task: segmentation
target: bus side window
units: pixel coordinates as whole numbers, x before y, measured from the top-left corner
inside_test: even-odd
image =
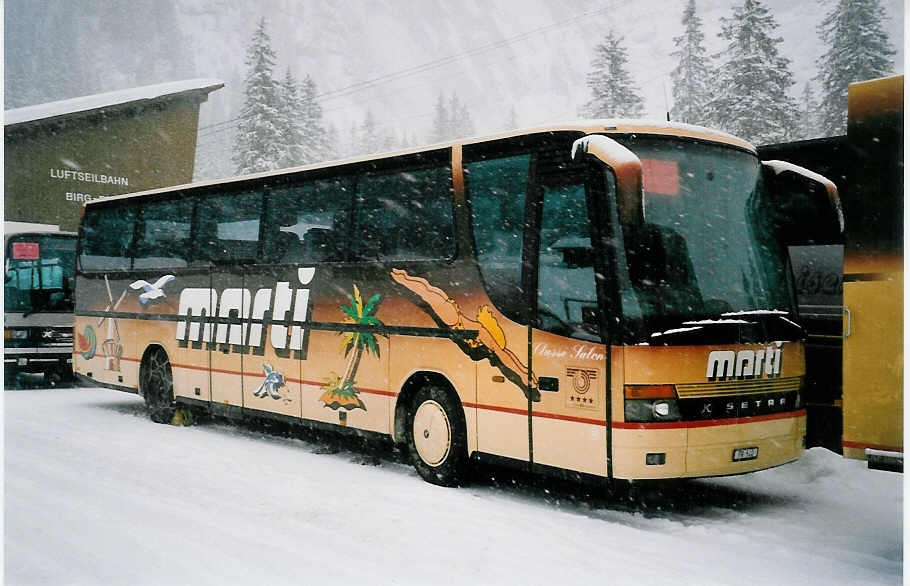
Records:
[[[188,263],[189,240],[194,198],[151,203],[142,208],[139,220],[134,265],[135,269],[170,268],[186,267]]]
[[[87,208],[82,225],[80,256],[81,270],[92,271],[125,270],[130,268],[131,259],[128,249],[133,238],[136,216],[135,208],[126,206],[104,207],[95,205]]]
[[[524,313],[522,304],[524,297],[521,285],[521,272],[526,193],[529,175],[530,155],[521,155],[477,161],[465,165],[465,185],[470,204],[476,258],[488,296],[497,308],[513,320],[520,321]]]
[[[351,193],[351,180],[347,178],[308,180],[290,185],[273,188],[268,193],[264,228],[263,261],[269,263],[303,263],[336,262],[345,260]]]
[[[455,252],[454,223],[451,176],[448,167],[418,168],[387,173],[365,174],[358,183],[354,212],[355,258],[361,260],[393,260],[397,261],[452,258]]]
[[[259,232],[263,196],[261,191],[241,193],[225,194],[215,197],[207,197],[200,200],[199,220],[194,248],[200,260],[209,260],[215,262],[250,261],[257,259]]]

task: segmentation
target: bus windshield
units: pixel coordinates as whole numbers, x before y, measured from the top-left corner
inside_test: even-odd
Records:
[[[65,235],[32,235],[24,234],[11,237],[7,240],[4,298],[5,312],[20,312],[29,314],[41,311],[60,312],[73,312],[72,288],[75,258],[75,237]]]
[[[678,139],[634,136],[618,139],[642,160],[643,194],[640,208],[626,206],[626,214],[635,213],[636,218],[622,217],[627,273],[621,294],[627,333],[634,343],[665,344],[742,342],[801,338],[801,329],[792,321],[795,305],[785,251],[762,214],[763,186],[760,161],[755,155],[734,148]]]

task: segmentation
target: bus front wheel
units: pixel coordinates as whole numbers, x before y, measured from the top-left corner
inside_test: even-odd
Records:
[[[166,353],[161,348],[154,348],[147,353],[141,366],[140,381],[145,403],[149,412],[151,420],[157,423],[171,423],[176,409],[176,404],[174,400],[172,372]]]
[[[413,398],[406,428],[410,457],[415,468],[422,478],[431,483],[443,486],[458,486],[464,480],[468,462],[466,434],[464,420],[460,407],[451,394],[436,386],[428,386],[419,390]]]

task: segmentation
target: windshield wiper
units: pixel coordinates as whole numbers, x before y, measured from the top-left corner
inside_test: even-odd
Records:
[[[805,333],[805,328],[801,325],[791,319],[792,313],[788,311],[776,309],[761,309],[757,310],[745,310],[733,312],[724,312],[721,317],[734,318],[748,317],[755,318],[775,318],[787,326],[797,331],[803,336]]]
[[[29,310],[23,313],[22,317],[23,319],[31,315],[40,311],[46,307],[42,304],[37,304],[32,306]]]

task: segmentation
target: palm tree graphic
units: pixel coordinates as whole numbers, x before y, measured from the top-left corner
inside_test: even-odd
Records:
[[[359,397],[359,391],[356,386],[355,377],[364,351],[380,356],[380,351],[374,334],[366,331],[343,332],[342,348],[345,356],[349,358],[343,375],[339,376],[335,374],[328,379],[323,387],[326,391],[319,397],[325,406],[337,410],[341,408],[348,410],[358,408],[366,410],[365,406]],[[353,285],[353,296],[349,295],[350,306],[338,306],[346,315],[345,322],[363,326],[382,327],[383,323],[373,315],[381,298],[380,294],[375,294],[364,304],[358,287]]]

